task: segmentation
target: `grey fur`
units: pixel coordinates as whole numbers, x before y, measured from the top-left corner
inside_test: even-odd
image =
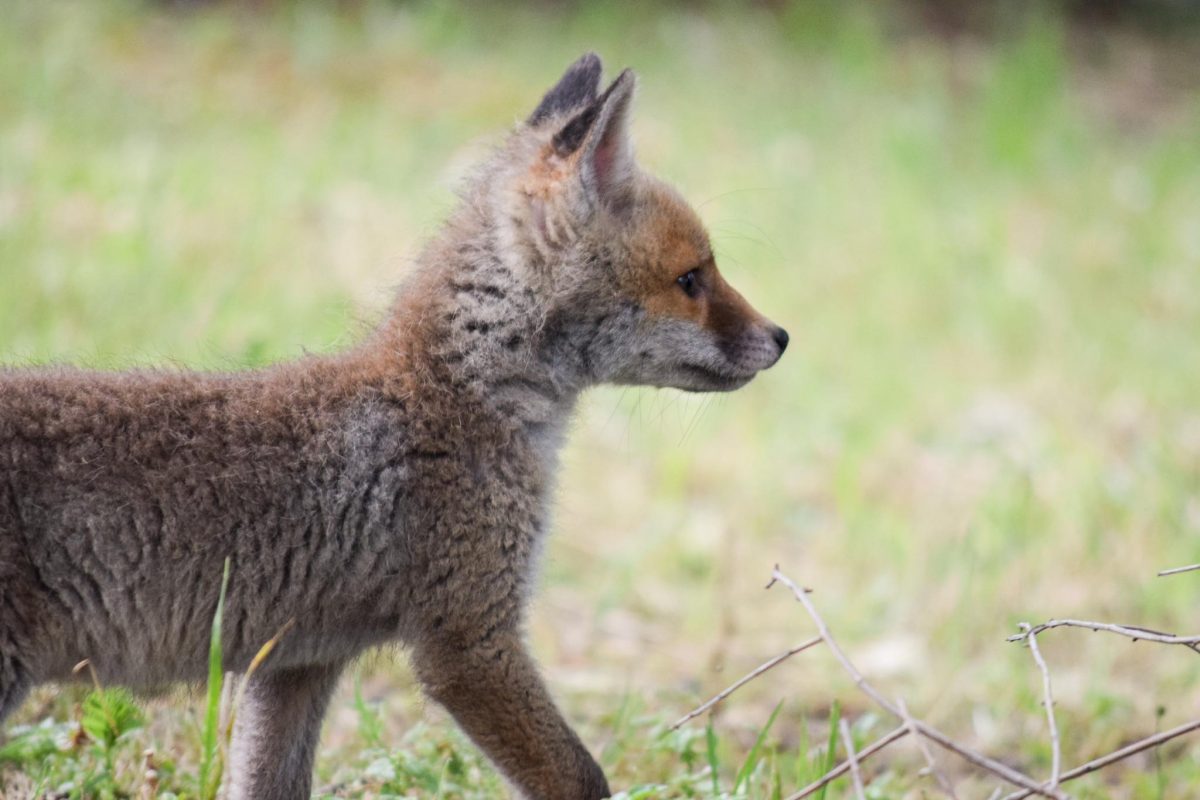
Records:
[[[424,685],[526,797],[571,800],[607,797],[604,774],[561,716],[522,643],[523,618],[547,521],[558,450],[579,393],[600,382],[652,384],[700,391],[736,388],[778,359],[787,337],[752,310],[717,274],[702,226],[673,191],[635,168],[625,128],[634,77],[628,72],[594,100],[599,64],[584,58],[582,72],[591,82],[592,120],[574,153],[558,154],[553,145],[580,97],[579,82],[519,128],[469,183],[461,206],[420,258],[420,266],[374,334],[346,353],[302,359],[263,370],[215,374],[162,371],[107,373],[61,368],[0,370],[0,720],[39,682],[70,680],[73,665],[87,657],[104,683],[146,687],[202,680],[223,560],[233,560],[222,642],[228,670],[243,671],[261,645],[292,618],[296,624],[253,681],[235,735],[228,795],[258,799],[307,797],[321,717],[342,666],[368,647],[393,642],[406,644]],[[684,298],[674,278],[694,266],[704,294]]]

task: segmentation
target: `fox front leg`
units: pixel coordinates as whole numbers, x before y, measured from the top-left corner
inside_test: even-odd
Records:
[[[516,629],[493,633],[485,641],[473,644],[451,638],[425,643],[414,652],[416,670],[430,696],[444,706],[474,741],[528,800],[598,800],[611,795],[604,773],[558,711]]]
[[[230,800],[306,800],[310,797],[314,756],[323,716],[343,665],[306,666],[253,675],[238,708],[231,751],[231,769],[226,797]]]

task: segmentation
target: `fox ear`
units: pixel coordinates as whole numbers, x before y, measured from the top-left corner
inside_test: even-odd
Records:
[[[552,116],[572,112],[591,104],[596,99],[602,68],[601,60],[595,53],[589,52],[582,56],[567,69],[556,85],[547,92],[538,106],[526,122],[531,125],[537,125]]]
[[[634,161],[628,129],[629,112],[636,82],[633,71],[625,69],[599,98],[569,121],[553,138],[553,144],[557,155],[565,159],[578,151],[578,170],[586,190],[592,198],[613,205],[620,205],[629,179],[634,171]]]

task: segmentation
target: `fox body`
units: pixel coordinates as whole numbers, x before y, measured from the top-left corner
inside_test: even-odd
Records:
[[[394,641],[408,647],[420,680],[526,798],[588,800],[610,794],[603,773],[557,710],[522,642],[523,616],[546,526],[558,450],[578,395],[598,383],[667,386],[696,391],[733,390],[779,359],[787,334],[757,313],[719,276],[703,225],[671,188],[639,171],[626,130],[635,78],[627,70],[600,93],[600,60],[590,53],[579,60],[468,183],[460,206],[423,255],[384,321],[359,345],[342,354],[309,357],[258,371],[215,373],[156,371],[105,373],[62,368],[0,370],[0,721],[39,683],[71,679],[73,665],[86,657],[102,682],[142,687],[203,680],[223,561],[232,559],[222,641],[226,669],[243,672],[263,642],[294,620],[280,647],[251,679],[236,723],[227,790],[231,798],[308,797],[314,751],[325,707],[343,666],[366,648]]]

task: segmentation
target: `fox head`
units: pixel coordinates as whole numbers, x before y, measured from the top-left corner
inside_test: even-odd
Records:
[[[587,382],[670,387],[691,391],[729,391],[740,387],[781,358],[789,335],[755,310],[720,274],[707,232],[696,214],[672,187],[640,170],[634,159],[628,128],[636,77],[627,69],[600,92],[601,61],[589,53],[570,66],[508,142],[488,178],[490,206],[503,253],[510,254],[509,268],[524,275],[537,293],[544,317],[540,324],[542,350],[575,363]]]

